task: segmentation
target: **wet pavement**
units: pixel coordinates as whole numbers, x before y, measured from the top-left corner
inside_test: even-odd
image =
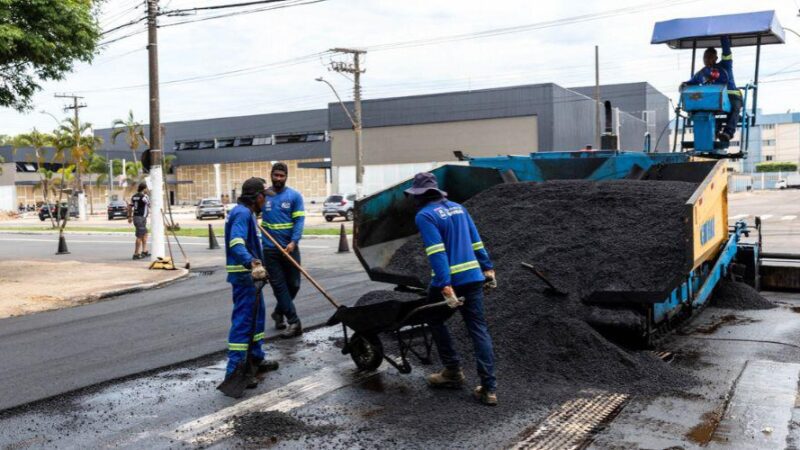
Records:
[[[398,415],[392,404],[407,395],[420,392],[432,404],[444,396],[463,396],[467,414],[480,416],[486,408],[470,401],[467,391],[427,391],[422,376],[434,368],[412,361],[413,373],[403,376],[385,362],[376,373],[358,372],[349,357],[341,354],[341,328],[321,328],[297,340],[269,342],[267,354],[282,361],[280,371],[269,373],[258,387],[239,401],[224,397],[214,389],[224,374],[224,361],[208,357],[189,364],[88,388],[69,395],[0,412],[0,448],[238,448],[506,448],[542,431],[542,425],[560,417],[561,423],[546,432],[558,431],[567,439],[579,429],[558,411],[582,402],[613,400],[611,420],[589,439],[591,448],[791,448],[800,442],[800,408],[796,408],[800,347],[800,294],[766,293],[781,306],[772,310],[742,311],[708,308],[660,344],[660,350],[672,352],[671,364],[685,369],[697,382],[684,392],[656,397],[625,396],[615,397],[613,392],[575,392],[575,399],[549,405],[531,404],[529,409],[512,412],[502,423],[487,423],[453,437],[440,421],[426,421],[426,408],[414,414]],[[547,389],[533,384],[530,389]]]

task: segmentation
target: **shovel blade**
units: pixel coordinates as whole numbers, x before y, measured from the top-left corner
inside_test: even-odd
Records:
[[[250,371],[246,367],[246,363],[243,361],[238,364],[234,372],[221,383],[217,388],[219,390],[226,396],[238,399],[242,397],[250,381],[251,377]]]

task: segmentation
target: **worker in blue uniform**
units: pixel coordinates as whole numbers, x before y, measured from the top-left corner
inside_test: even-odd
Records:
[[[300,193],[286,186],[288,168],[285,163],[279,162],[272,166],[271,173],[272,186],[268,190],[268,194],[262,210],[262,226],[279,245],[299,263],[301,262],[299,242],[302,237],[305,217],[303,198]],[[263,236],[265,264],[277,303],[271,317],[274,321],[276,329],[285,329],[281,336],[283,338],[297,337],[303,333],[301,322],[296,312],[294,301],[300,287],[300,273],[275,246],[267,237]]]
[[[496,382],[492,342],[484,315],[483,302],[483,288],[496,288],[497,284],[492,262],[470,215],[462,205],[448,200],[446,192],[439,190],[435,176],[430,173],[418,173],[413,180],[413,186],[404,192],[413,197],[419,209],[415,217],[433,273],[433,277],[428,291],[429,298],[433,301],[445,300],[450,307],[459,309],[473,344],[478,374],[482,383],[473,391],[474,397],[485,405],[497,405]],[[459,388],[463,385],[465,378],[447,326],[442,322],[430,324],[433,336],[444,368],[440,372],[429,375],[426,380],[430,386]]]
[[[725,126],[718,136],[721,141],[730,141],[735,134],[743,104],[741,91],[736,86],[733,73],[732,62],[731,42],[729,36],[723,36],[721,40],[722,48],[722,59],[717,63],[717,51],[712,46],[706,49],[703,56],[704,67],[689,80],[681,84],[681,90],[688,85],[699,85],[712,84],[725,85],[727,94],[730,100],[731,110],[727,115]]]
[[[253,302],[258,301],[260,305],[256,322],[256,330],[252,338],[256,344],[251,350],[256,375],[278,369],[278,362],[266,360],[263,348],[265,315],[263,295],[259,294],[257,299],[255,281],[267,281],[267,273],[262,263],[263,255],[261,236],[257,227],[256,214],[264,206],[266,195],[265,180],[258,178],[251,178],[244,182],[237,204],[227,215],[225,226],[225,241],[227,280],[232,285],[233,301],[233,310],[231,318],[231,326],[228,339],[228,361],[226,371],[226,378],[232,374],[239,362],[245,359],[251,337]],[[259,379],[253,376],[248,387],[256,387]]]

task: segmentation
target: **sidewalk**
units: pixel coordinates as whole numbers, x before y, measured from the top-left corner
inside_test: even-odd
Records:
[[[122,263],[111,264],[103,263],[91,263],[76,261],[24,260],[26,261],[0,261],[0,318],[12,317],[50,310],[71,307],[94,302],[108,297],[141,290],[154,288],[187,276],[189,272],[184,269],[170,270],[150,270],[140,264]]]

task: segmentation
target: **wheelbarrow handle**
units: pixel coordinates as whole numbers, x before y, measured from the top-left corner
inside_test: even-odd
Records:
[[[420,306],[412,310],[404,317],[398,322],[401,324],[407,322],[410,318],[419,313],[425,310],[442,306],[447,306],[447,302],[443,300],[442,301]],[[464,298],[463,297],[459,299],[463,302]]]

